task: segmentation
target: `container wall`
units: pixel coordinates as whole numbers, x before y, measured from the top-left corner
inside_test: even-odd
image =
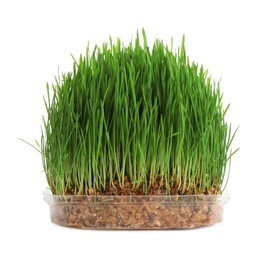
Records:
[[[230,197],[222,195],[214,196],[203,195],[197,196],[138,196],[137,197],[113,196],[108,197],[102,196],[98,197],[90,196],[50,196],[48,203],[50,206],[51,221],[56,224],[64,226],[74,227],[84,229],[175,229],[192,228],[215,224],[221,222],[223,217],[223,205]]]

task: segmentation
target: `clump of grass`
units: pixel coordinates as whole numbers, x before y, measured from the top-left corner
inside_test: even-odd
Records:
[[[144,29],[141,40],[138,32],[135,39],[125,47],[119,38],[114,44],[111,39],[100,47],[96,46],[91,53],[87,46],[86,55],[81,55],[78,61],[73,58],[73,71],[58,77],[52,87],[47,83],[47,96],[44,101],[48,117],[44,118],[40,147],[43,159],[43,164],[49,186],[54,194],[64,194],[69,190],[74,190],[76,194],[87,194],[91,190],[95,192],[106,190],[106,185],[113,186],[115,179],[123,188],[125,175],[135,188],[142,188],[145,194],[156,180],[169,192],[173,187],[182,195],[191,189],[194,193],[207,193],[212,187],[221,194],[226,180],[226,167],[233,153],[229,150],[235,134],[231,132],[231,126],[227,124],[224,117],[228,108],[223,108],[219,84],[212,81],[203,68],[194,63],[190,63],[185,51],[184,38],[181,46],[176,53],[159,39],[155,40],[153,47],[149,50]]]

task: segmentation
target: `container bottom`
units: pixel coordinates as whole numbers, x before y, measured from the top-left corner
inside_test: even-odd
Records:
[[[109,204],[110,203],[92,203],[81,201],[81,203],[73,203],[73,202],[58,204],[60,203],[53,203],[50,207],[51,222],[63,226],[85,229],[137,229],[141,230],[146,229],[152,230],[163,229],[183,229],[194,228],[211,225],[221,222],[223,217],[223,203],[207,202],[205,200],[194,203],[185,202],[179,203],[170,203],[154,202],[152,203],[147,201],[138,203],[121,203],[121,202]]]

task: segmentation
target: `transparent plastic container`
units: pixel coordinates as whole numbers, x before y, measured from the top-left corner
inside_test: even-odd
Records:
[[[223,218],[223,206],[230,198],[229,194],[215,195],[179,195],[149,196],[70,196],[63,196],[53,195],[48,191],[44,191],[44,199],[50,207],[50,216],[53,223],[63,226],[72,227],[83,229],[182,229],[193,228],[215,224],[221,222]]]

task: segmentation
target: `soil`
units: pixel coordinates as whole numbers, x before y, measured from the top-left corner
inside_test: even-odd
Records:
[[[97,196],[93,196],[93,190],[89,190],[89,196],[74,196],[74,190],[68,190],[66,198],[63,196],[56,196],[51,207],[51,221],[56,224],[84,229],[177,229],[192,228],[215,224],[222,221],[223,211],[223,205],[217,202],[215,197],[207,195],[216,195],[218,191],[213,187],[204,194],[197,194],[197,196],[180,196],[177,188],[171,189],[171,197],[164,189],[164,184],[160,189],[157,182],[148,191],[146,197],[140,195],[144,195],[142,188],[134,189],[126,177],[123,189],[116,180],[113,187],[107,187],[103,193],[98,193]],[[193,191],[187,191],[186,195],[193,195]]]
[[[159,179],[155,180],[153,184],[149,187],[146,193],[144,191],[142,187],[137,187],[139,188],[134,187],[132,183],[125,176],[123,186],[122,188],[120,184],[117,179],[114,182],[112,187],[108,182],[104,191],[96,191],[96,195],[101,196],[138,196],[169,195],[194,195],[196,194],[217,195],[219,194],[215,186],[215,185],[208,190],[203,192],[199,192],[200,181],[198,181],[198,186],[193,189],[188,189],[184,192],[182,191],[183,187],[182,185],[178,185],[174,186],[169,190],[167,190],[165,183]],[[79,193],[73,189],[68,189],[65,195],[74,195]],[[90,188],[86,193],[80,195],[95,195],[93,188]]]

